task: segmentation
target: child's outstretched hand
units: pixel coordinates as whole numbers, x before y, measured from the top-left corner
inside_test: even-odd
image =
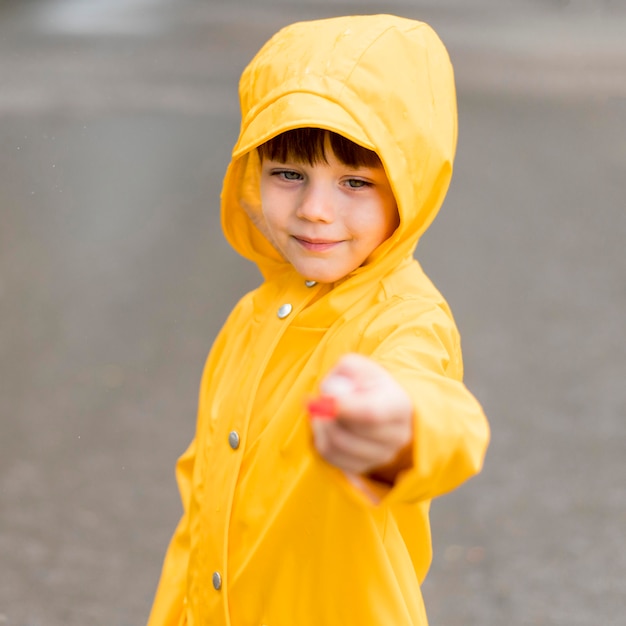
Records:
[[[367,473],[393,463],[412,442],[413,434],[413,408],[408,394],[384,368],[369,358],[356,354],[348,354],[342,358],[321,383],[321,397],[309,403],[315,446],[322,457],[332,464],[348,473]]]

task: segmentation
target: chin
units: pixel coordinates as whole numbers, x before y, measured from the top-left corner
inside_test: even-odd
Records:
[[[299,274],[306,280],[310,280],[315,281],[318,283],[333,283],[338,281],[345,277],[349,272],[342,273],[342,272],[307,271],[305,271],[304,267],[302,271],[296,268]]]
[[[296,271],[306,280],[310,280],[319,283],[329,283],[333,282],[337,280],[334,275],[330,275],[326,272],[312,271],[307,271],[305,267],[301,269],[296,267]]]
[[[349,264],[344,265],[336,263],[328,263],[327,259],[317,263],[312,263],[307,259],[308,262],[298,263],[298,259],[294,259],[292,265],[297,272],[306,280],[311,280],[320,283],[333,283],[339,281],[356,269]]]

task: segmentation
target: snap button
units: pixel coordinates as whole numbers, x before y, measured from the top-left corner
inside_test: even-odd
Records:
[[[305,286],[308,288],[310,288],[316,285],[318,283],[314,280],[305,280]]]
[[[220,590],[222,585],[222,581],[220,573],[216,571],[216,572],[213,573],[212,578],[212,582],[215,590]]]
[[[235,432],[234,430],[230,432],[228,436],[228,440],[230,447],[234,450],[238,449],[238,448],[240,444],[240,437],[236,430]]]
[[[291,304],[287,303],[280,306],[277,312],[277,315],[279,319],[283,319],[285,318],[292,312],[293,308]]]

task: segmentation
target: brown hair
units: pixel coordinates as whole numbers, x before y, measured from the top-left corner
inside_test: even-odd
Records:
[[[376,153],[357,144],[334,132],[318,128],[311,128],[307,127],[286,131],[260,145],[257,149],[261,158],[284,163],[292,161],[312,165],[322,162],[328,162],[325,147],[327,137],[333,153],[340,162],[350,167],[381,167],[381,160]]]

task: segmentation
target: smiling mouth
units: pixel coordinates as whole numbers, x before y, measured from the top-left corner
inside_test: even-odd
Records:
[[[322,252],[330,249],[336,246],[341,243],[341,241],[331,240],[315,239],[303,238],[295,236],[293,238],[304,248],[309,251],[318,252]]]

